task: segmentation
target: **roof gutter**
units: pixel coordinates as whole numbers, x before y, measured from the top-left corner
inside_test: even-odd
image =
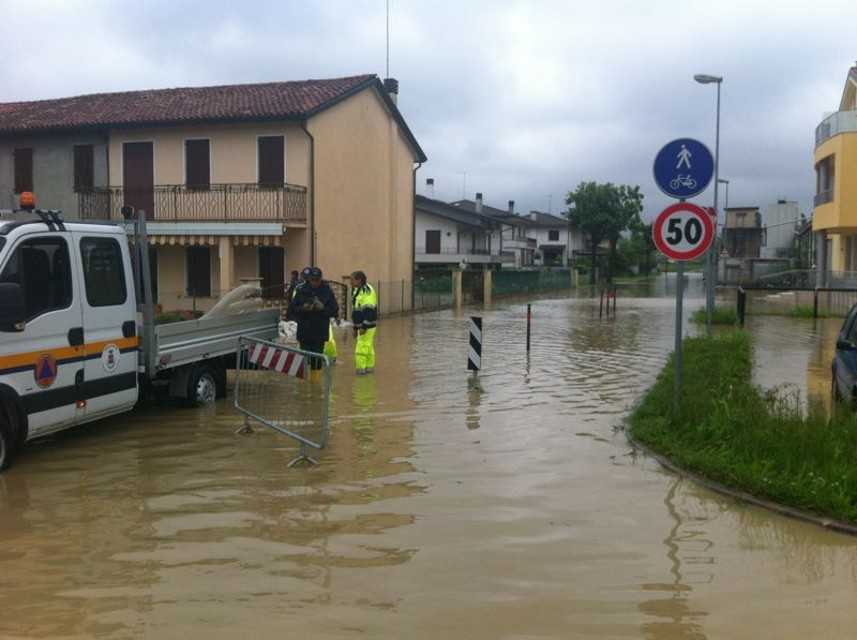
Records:
[[[315,161],[314,138],[307,128],[307,120],[305,119],[300,121],[300,126],[308,138],[310,142],[309,175],[309,205],[308,228],[310,238],[309,257],[309,266],[316,266],[316,242],[315,219]]]

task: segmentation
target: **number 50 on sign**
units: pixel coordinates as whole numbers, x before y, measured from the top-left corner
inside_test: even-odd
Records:
[[[652,228],[653,239],[656,246],[660,252],[669,258],[679,261],[693,260],[704,254],[710,246],[714,238],[715,230],[713,219],[707,211],[697,205],[681,202],[667,208],[659,214]]]

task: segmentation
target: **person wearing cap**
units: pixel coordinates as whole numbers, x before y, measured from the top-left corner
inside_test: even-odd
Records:
[[[361,375],[373,372],[375,367],[375,358],[374,341],[378,315],[377,308],[378,304],[376,291],[368,282],[364,272],[358,270],[351,274],[353,291],[352,298],[352,318],[356,337],[355,356],[356,374]]]
[[[305,282],[297,287],[288,308],[288,317],[297,323],[297,339],[302,350],[322,355],[330,333],[330,320],[338,316],[339,310],[334,294],[327,283],[322,280],[322,271],[316,267],[308,267],[303,273]],[[310,358],[310,363],[312,371],[321,370],[323,361],[319,358]]]

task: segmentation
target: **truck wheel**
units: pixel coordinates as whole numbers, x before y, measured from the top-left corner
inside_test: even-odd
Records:
[[[0,472],[6,469],[11,465],[16,449],[16,435],[8,418],[4,407],[0,407]]]
[[[192,406],[200,406],[214,403],[217,397],[217,381],[215,373],[209,366],[197,366],[191,376],[188,397],[188,403]]]

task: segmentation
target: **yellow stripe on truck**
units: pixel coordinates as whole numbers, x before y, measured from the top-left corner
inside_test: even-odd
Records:
[[[87,356],[102,352],[105,347],[112,344],[121,350],[139,347],[139,338],[135,336],[128,338],[119,338],[89,343],[83,345],[71,347],[50,348],[41,350],[0,356],[0,372],[7,369],[16,369],[35,364],[41,356],[50,355],[58,361],[82,359]]]

